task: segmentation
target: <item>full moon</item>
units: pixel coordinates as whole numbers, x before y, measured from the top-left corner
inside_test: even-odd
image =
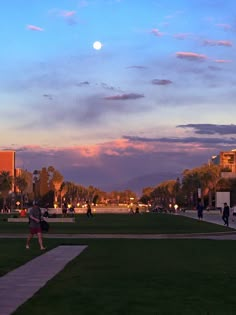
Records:
[[[95,41],[93,44],[93,48],[97,50],[100,50],[102,47],[102,43],[99,41]]]

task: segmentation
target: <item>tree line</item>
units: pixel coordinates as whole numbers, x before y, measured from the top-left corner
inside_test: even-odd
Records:
[[[143,193],[140,199],[143,203],[149,203],[153,205],[168,208],[176,204],[180,207],[195,208],[199,199],[202,201],[205,207],[213,208],[217,205],[215,203],[216,191],[229,191],[231,194],[231,205],[236,204],[236,178],[222,177],[222,171],[226,172],[220,165],[216,165],[211,162],[192,169],[186,169],[183,171],[181,179],[180,178],[164,181],[160,183],[155,187],[147,187],[143,189]]]
[[[195,208],[199,197],[206,207],[214,207],[216,191],[231,191],[231,204],[236,203],[236,178],[225,178],[221,176],[223,169],[218,165],[212,163],[208,163],[192,169],[185,169],[182,174],[181,178],[167,180],[160,183],[153,187],[145,187],[142,192],[142,196],[138,198],[137,194],[131,190],[105,192],[91,185],[87,187],[70,181],[64,181],[64,177],[58,170],[53,167],[44,167],[40,170],[33,171],[33,188],[32,193],[26,193],[27,189],[30,184],[27,178],[27,171],[22,170],[21,175],[14,177],[10,176],[10,173],[5,171],[0,172],[0,206],[5,207],[7,203],[12,202],[12,193],[14,196],[14,201],[19,200],[21,207],[30,203],[35,199],[39,201],[42,206],[55,207],[61,207],[63,203],[70,204],[74,206],[80,205],[88,201],[91,203],[108,205],[115,204],[115,205],[142,202],[143,204],[155,206],[158,205],[167,208],[177,203],[179,207],[186,207]],[[11,191],[14,185],[16,191]]]
[[[21,174],[15,177],[11,176],[9,172],[5,171],[0,171],[0,209],[5,207],[14,208],[16,202],[18,201],[22,207],[32,204],[33,200],[37,200],[42,207],[62,207],[63,204],[70,204],[75,207],[83,204],[87,202],[95,204],[101,204],[108,205],[113,204],[117,205],[122,204],[128,204],[131,202],[137,202],[137,197],[136,193],[130,190],[106,192],[99,189],[91,185],[87,187],[70,181],[65,181],[63,175],[56,169],[52,166],[44,167],[40,170],[35,170],[30,181],[28,177],[29,172],[22,170]],[[28,192],[30,184],[33,184],[32,188],[32,192]]]

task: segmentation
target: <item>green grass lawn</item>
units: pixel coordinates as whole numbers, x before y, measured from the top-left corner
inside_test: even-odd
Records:
[[[29,300],[16,311],[15,315],[39,314],[50,315],[134,315],[169,314],[234,314],[236,307],[236,254],[234,241],[223,241],[188,239],[175,240],[171,239],[154,240],[128,239],[45,239],[45,244],[49,250],[59,245],[71,244],[89,245],[81,254],[67,265],[64,270],[51,280]],[[52,232],[61,233],[187,233],[229,231],[228,228],[179,216],[150,214],[138,216],[118,215],[96,215],[92,220],[84,216],[78,216],[76,224],[56,224],[51,226]],[[25,238],[9,239],[0,238],[0,276],[41,254],[36,239],[32,240],[32,246],[30,250],[25,250]],[[1,220],[0,226],[1,232],[27,232],[28,228],[25,224],[11,224]]]
[[[85,215],[76,215],[76,223],[50,223],[50,234],[57,233],[99,233],[103,233],[107,234],[112,233],[117,234],[121,233],[148,234],[158,234],[193,233],[224,232],[232,229],[202,221],[202,222],[185,217],[165,214],[147,213],[145,214],[136,215],[120,214],[96,214],[93,218],[89,218]],[[10,223],[6,221],[6,217],[0,217],[0,233],[28,233],[28,223]]]
[[[51,240],[47,240],[47,246],[51,248],[60,244],[87,244],[88,246],[82,254],[68,264],[63,271],[51,280],[36,295],[17,310],[15,315],[24,315],[28,314],[41,315],[89,314],[108,315],[189,314],[234,314],[236,307],[235,293],[236,289],[236,254],[234,241],[190,240],[103,240],[99,239],[95,240]],[[0,239],[1,254],[4,249],[8,251],[8,263],[12,264],[13,260],[27,260],[31,254],[24,250],[24,240],[6,240]],[[39,253],[35,242],[32,251],[33,256]]]

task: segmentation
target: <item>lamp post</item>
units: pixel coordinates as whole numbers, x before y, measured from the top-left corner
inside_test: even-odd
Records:
[[[10,192],[10,197],[11,195],[10,202],[10,210],[12,213],[13,208],[15,204],[15,193],[11,191]]]

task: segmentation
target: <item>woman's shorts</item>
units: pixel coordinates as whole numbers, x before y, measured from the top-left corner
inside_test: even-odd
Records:
[[[42,231],[40,227],[38,228],[30,228],[30,232],[32,235],[40,233],[42,233]]]

